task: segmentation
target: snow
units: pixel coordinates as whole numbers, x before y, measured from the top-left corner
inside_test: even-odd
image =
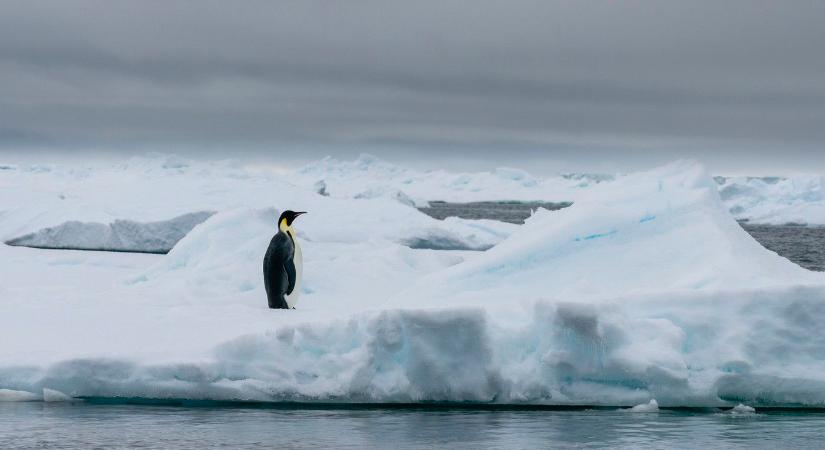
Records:
[[[52,389],[47,388],[43,388],[42,393],[43,401],[48,403],[59,402],[69,402],[73,400],[71,397],[59,391]]]
[[[788,178],[772,177],[717,177],[716,179],[720,186],[720,195],[734,216],[738,219],[761,224],[778,224],[825,225],[825,183],[820,176],[797,176]]]
[[[18,391],[6,389],[0,389],[0,402],[13,402],[36,401],[41,400],[41,397],[35,394],[28,392],[22,391]]]
[[[38,248],[143,252],[156,253],[166,253],[193,228],[211,216],[214,212],[196,212],[182,215],[165,221],[144,223],[127,220],[117,220],[110,224],[104,224],[89,222],[69,221],[55,227],[45,228],[36,232],[8,240],[5,244]]]
[[[659,407],[658,403],[655,399],[651,399],[648,403],[644,403],[636,405],[626,411],[636,413],[651,413],[659,411]]]
[[[577,298],[614,295],[618,293],[642,294],[665,289],[677,290],[720,289],[767,287],[792,281],[800,283],[817,282],[822,276],[807,271],[764,248],[740,228],[721,204],[713,183],[698,165],[690,163],[676,163],[648,172],[626,177],[590,190],[572,206],[558,211],[539,210],[511,237],[468,263],[440,272],[410,288],[411,297],[423,297],[429,306],[496,304],[507,298],[529,298],[538,292],[558,298],[573,294]],[[410,301],[409,296],[400,295],[395,305],[400,306]],[[460,286],[473,286],[473,290],[463,290]]]
[[[413,173],[364,160],[342,168],[338,177],[324,178],[329,196],[319,195],[316,175],[272,173],[227,162],[204,163],[157,155],[110,167],[23,166],[0,172],[0,236],[5,240],[74,220],[104,224],[120,220],[156,223],[187,212],[208,210],[217,212],[195,226],[166,255],[38,249],[0,245],[0,399],[44,400],[48,398],[123,397],[274,401],[393,402],[437,401],[632,406],[703,406],[825,406],[825,275],[807,271],[765,249],[740,228],[719,196],[718,186],[699,164],[684,161],[575,188],[577,197],[572,207],[557,211],[540,210],[523,225],[455,219],[435,221],[399,199],[392,185]],[[260,265],[280,209],[309,210],[294,223],[305,256],[302,301],[297,310],[267,310]],[[424,180],[421,189],[397,189],[412,199],[435,193],[445,199],[487,195],[466,188],[498,183],[513,191],[538,189],[545,184],[520,171],[504,170],[466,178],[438,171],[438,182]],[[416,249],[415,239],[436,243],[451,239],[467,249],[495,245],[487,251]],[[373,171],[393,181],[378,195],[363,195]],[[325,172],[337,170],[331,160],[323,161]]]
[[[17,239],[68,248],[104,248],[123,239],[130,250],[153,251],[164,249],[178,237],[178,232],[203,217],[202,211],[223,211],[235,208],[270,208],[275,204],[311,212],[303,219],[305,231],[313,230],[306,238],[342,242],[359,242],[373,237],[401,243],[450,241],[456,249],[481,249],[491,247],[516,228],[510,224],[455,219],[447,222],[435,220],[417,211],[409,203],[392,195],[360,198],[327,198],[309,189],[299,188],[282,175],[244,168],[232,161],[192,162],[175,156],[149,154],[115,166],[51,167],[46,170],[41,166],[24,166],[17,171],[0,172],[0,237],[4,242]]]
[[[490,172],[468,173],[452,173],[441,169],[422,172],[400,167],[364,153],[354,161],[342,161],[328,157],[320,161],[306,165],[295,172],[293,178],[297,184],[308,188],[314,186],[316,190],[323,186],[325,192],[334,197],[353,198],[370,198],[381,196],[400,197],[400,202],[410,200],[419,206],[426,206],[428,201],[437,200],[456,202],[509,200],[538,201],[575,200],[580,190],[614,179],[612,175],[562,174],[542,179],[520,169],[508,168],[497,168]]]
[[[729,411],[730,414],[735,415],[752,415],[756,412],[755,408],[740,403]]]
[[[529,202],[534,201],[556,202],[577,201],[589,191],[622,179],[627,174],[557,174],[545,177],[534,176],[522,170],[510,168],[498,168],[489,172],[469,173],[451,173],[444,170],[418,171],[401,167],[367,154],[363,154],[354,161],[342,161],[330,158],[306,165],[291,175],[295,183],[306,188],[313,187],[335,197],[351,198],[396,197],[403,202],[426,206],[428,201],[440,200],[452,202],[495,201],[508,200]],[[723,202],[736,219],[758,224],[788,224],[825,225],[825,184],[821,176],[765,177],[720,177],[714,177]]]

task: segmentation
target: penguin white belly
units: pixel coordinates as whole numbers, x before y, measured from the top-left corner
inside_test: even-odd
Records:
[[[285,299],[289,308],[293,308],[297,303],[300,295],[302,278],[302,252],[297,240],[294,240],[294,253],[293,260],[296,271],[296,276],[295,285],[292,293],[285,296]]]

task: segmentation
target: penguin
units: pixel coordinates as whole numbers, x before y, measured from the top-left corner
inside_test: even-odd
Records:
[[[292,226],[293,221],[300,215],[306,213],[287,210],[279,216],[278,223],[279,229],[270,242],[263,261],[263,268],[264,282],[269,308],[276,309],[289,309],[294,308],[299,296],[302,273],[302,253],[296,238],[296,234]]]

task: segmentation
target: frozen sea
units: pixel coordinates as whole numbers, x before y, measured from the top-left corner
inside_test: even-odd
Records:
[[[740,415],[711,410],[664,410],[654,413],[635,413],[614,409],[470,409],[439,407],[347,408],[233,407],[184,406],[23,403],[0,403],[0,448],[162,448],[166,449],[225,448],[515,448],[821,448],[825,426],[825,413],[770,411]]]

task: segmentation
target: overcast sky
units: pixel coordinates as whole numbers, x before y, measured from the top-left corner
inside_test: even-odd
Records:
[[[330,154],[348,158],[362,151],[421,166],[481,167],[503,165],[547,170],[628,170],[686,156],[703,160],[716,172],[825,171],[825,31],[825,1],[580,1],[389,0],[203,1],[0,1],[0,152],[6,158],[120,156],[152,150],[290,164]]]

